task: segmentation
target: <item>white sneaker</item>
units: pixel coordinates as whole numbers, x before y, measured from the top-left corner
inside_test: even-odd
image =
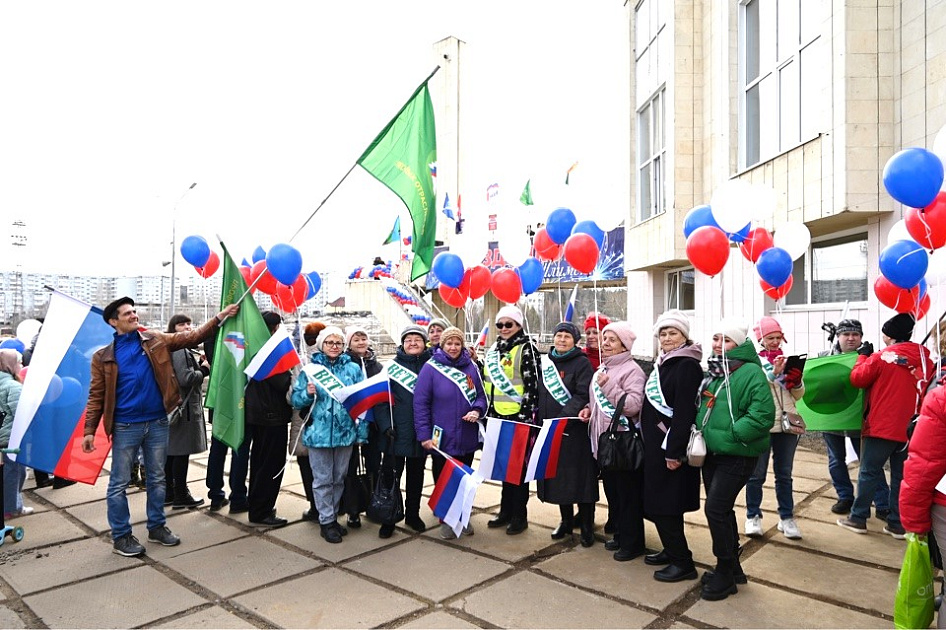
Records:
[[[446,523],[442,523],[440,526],[439,537],[445,540],[451,540],[457,538],[452,528]]]
[[[778,531],[782,532],[786,538],[794,540],[802,539],[802,535],[798,526],[794,518],[780,520],[777,526]]]
[[[756,516],[747,519],[745,523],[745,535],[749,537],[760,537],[763,535],[763,531],[761,523],[761,516]]]
[[[462,534],[466,536],[470,536],[474,535],[474,530],[473,525],[474,524],[470,523],[463,529]]]

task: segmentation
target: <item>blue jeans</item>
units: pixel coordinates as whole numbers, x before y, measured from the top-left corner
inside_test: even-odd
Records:
[[[22,510],[23,506],[21,491],[23,487],[26,477],[26,467],[19,464],[10,459],[9,455],[4,453],[2,456],[3,462],[3,509],[5,514],[17,514]]]
[[[860,457],[861,442],[860,431],[850,431],[843,434],[822,433],[827,448],[829,473],[839,500],[854,501],[854,488],[846,462],[846,453],[845,436],[850,437],[856,454]],[[890,493],[886,478],[882,473],[879,484],[873,498],[875,507],[880,510],[888,510]]]
[[[224,470],[227,451],[231,450],[231,459],[229,481],[230,495],[229,499],[232,505],[242,507],[247,505],[247,476],[249,461],[249,453],[250,441],[246,438],[238,450],[230,449],[216,438],[212,438],[209,451],[207,469],[206,485],[208,489],[208,496],[211,501],[219,501],[227,497],[223,491],[224,483]]]
[[[793,518],[793,512],[794,504],[792,490],[792,477],[793,461],[798,441],[798,436],[790,433],[771,433],[771,448],[759,455],[756,467],[746,486],[747,518],[762,517],[761,506],[763,491],[762,487],[767,474],[770,452],[773,460],[773,470],[775,478],[775,490],[779,516],[782,520]]]
[[[106,498],[107,518],[114,541],[132,532],[126,490],[130,482],[131,471],[139,446],[143,449],[146,480],[147,504],[147,527],[149,531],[165,525],[164,502],[166,494],[165,470],[169,425],[167,417],[152,421],[136,423],[115,423],[112,435],[112,462]]]
[[[890,512],[887,518],[888,525],[900,527],[899,502],[899,492],[903,474],[903,466],[908,454],[904,443],[873,437],[863,437],[861,447],[860,468],[857,493],[851,512],[851,519],[865,524],[870,515],[870,503],[884,474],[883,466],[889,459],[891,472],[889,503]]]

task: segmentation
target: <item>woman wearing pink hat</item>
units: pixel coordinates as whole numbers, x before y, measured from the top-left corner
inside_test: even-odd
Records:
[[[793,486],[792,473],[794,456],[800,434],[804,432],[804,426],[797,412],[795,402],[804,395],[804,386],[800,372],[797,368],[789,373],[785,372],[785,357],[781,347],[785,339],[778,321],[771,317],[763,317],[753,328],[756,339],[763,344],[759,354],[775,404],[775,415],[770,433],[770,447],[759,456],[756,468],[749,480],[746,489],[747,517],[745,524],[745,534],[749,537],[761,537],[763,533],[761,504],[763,492],[762,487],[766,477],[770,454],[772,458],[779,518],[778,529],[788,539],[801,539],[802,535],[794,516]]]

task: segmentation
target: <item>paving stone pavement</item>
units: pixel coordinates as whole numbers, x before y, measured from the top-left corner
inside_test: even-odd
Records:
[[[431,529],[419,536],[401,524],[390,539],[379,539],[377,526],[366,520],[337,546],[324,542],[316,525],[300,519],[307,504],[295,461],[287,470],[276,509],[291,522],[280,530],[250,528],[245,514],[168,509],[168,526],[184,540],[180,546],[168,548],[146,542],[147,556],[126,559],[111,553],[104,497],[106,478],[93,487],[80,484],[57,490],[26,485],[25,500],[37,513],[16,520],[27,532],[19,544],[8,539],[0,548],[0,628],[128,627],[197,628],[358,627],[449,628],[541,627],[556,628],[600,627],[697,628],[720,627],[884,628],[892,626],[892,606],[905,544],[882,533],[882,522],[872,518],[866,537],[839,529],[829,508],[835,500],[824,455],[800,448],[796,454],[794,491],[797,520],[805,538],[789,542],[778,532],[772,473],[765,480],[763,538],[743,539],[742,561],[750,582],[724,602],[701,601],[698,581],[658,584],[642,559],[618,564],[603,547],[604,494],[597,510],[598,544],[586,549],[573,540],[552,541],[549,534],[559,520],[557,509],[530,498],[530,527],[518,537],[485,527],[499,503],[499,485],[488,481],[477,493],[473,518],[475,535],[448,541],[440,539],[433,515],[424,502],[421,515]],[[701,569],[712,568],[710,537],[701,511],[686,516],[688,540]],[[135,534],[146,541],[143,490],[128,492]],[[205,455],[193,457],[189,477],[193,494],[204,496]],[[648,548],[659,549],[657,532],[649,522],[646,529]],[[740,528],[744,519],[744,494],[736,503]],[[428,477],[425,495],[434,488]]]

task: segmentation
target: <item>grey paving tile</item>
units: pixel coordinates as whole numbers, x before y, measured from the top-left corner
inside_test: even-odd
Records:
[[[207,510],[187,510],[173,518],[168,519],[167,526],[183,540],[180,545],[172,547],[166,547],[145,541],[147,534],[139,540],[148,548],[148,555],[164,561],[170,558],[184,554],[192,553],[197,550],[240,538],[252,536],[251,533],[230,525],[226,520],[213,518]]]
[[[425,604],[415,599],[380,586],[341,570],[331,568],[324,571],[264,588],[235,598],[237,604],[263,617],[275,625],[290,628],[361,628],[382,627],[399,618],[426,608]],[[344,604],[340,605],[340,597],[344,597]]]
[[[644,627],[656,618],[652,615],[629,606],[529,572],[521,572],[449,603],[449,607],[466,613],[500,627],[541,628],[583,628],[591,626],[599,628],[613,628]],[[554,605],[536,605],[539,600],[543,602],[554,602]]]
[[[5,605],[0,605],[0,627],[7,629],[21,629],[29,627],[16,612]]]
[[[400,628],[432,629],[433,630],[441,628],[448,629],[467,629],[480,627],[443,611],[439,611],[424,615],[401,625]]]
[[[77,483],[64,488],[54,489],[50,486],[31,490],[26,494],[34,494],[58,507],[63,507],[105,499],[108,476],[101,476],[94,486],[82,483]]]
[[[135,558],[128,558],[113,554],[110,543],[94,537],[49,547],[36,551],[11,552],[0,564],[0,576],[22,595],[73,582],[91,578],[110,572],[140,565],[142,561]]]
[[[330,563],[337,563],[367,552],[383,548],[395,543],[409,535],[397,528],[390,539],[379,539],[378,534],[378,526],[362,517],[362,527],[358,529],[349,529],[349,534],[345,536],[342,543],[334,544],[326,542],[321,536],[319,525],[308,521],[293,523],[284,528],[271,531],[268,535],[308,551]]]
[[[256,626],[220,607],[214,606],[197,612],[179,617],[171,621],[152,626],[158,628],[178,628],[182,629],[193,628],[205,628],[210,629],[219,628],[236,629],[255,628]]]
[[[504,528],[490,529],[486,525],[493,515],[482,513],[472,515],[471,520],[475,532],[473,536],[462,536],[458,539],[451,539],[448,543],[462,548],[473,549],[503,561],[514,562],[531,556],[537,551],[556,543],[549,538],[549,530],[542,527],[530,527],[520,534],[512,536],[506,534]],[[435,527],[425,532],[424,537],[435,537],[439,539],[439,529]]]
[[[69,506],[66,511],[92,529],[97,533],[103,533],[110,530],[107,519],[107,511],[103,487],[101,500]],[[142,491],[128,492],[128,501],[130,518],[133,525],[146,523],[147,519],[146,510],[146,493]],[[80,485],[76,484],[70,488]],[[171,512],[170,507],[167,512]]]
[[[125,628],[139,626],[181,612],[206,601],[168,578],[155,569],[147,566],[141,566],[133,569],[67,586],[26,597],[24,601],[49,628]],[[142,593],[161,593],[154,597],[135,597],[131,606],[131,596]]]
[[[319,562],[283,548],[256,536],[230,542],[222,545],[168,558],[166,564],[216,594],[227,597],[272,581],[298,574],[321,566]]]
[[[0,548],[0,559],[8,552],[15,552],[88,536],[89,534],[56,510],[38,513],[8,521],[7,525],[24,527],[24,538],[19,542],[13,542],[12,538],[6,538]]]
[[[510,565],[421,538],[413,540],[348,563],[346,567],[363,574],[399,587],[433,601],[437,602],[507,571]],[[420,558],[425,566],[440,567],[450,567],[450,579],[443,579],[442,575],[433,574],[414,566]]]
[[[878,617],[872,616],[749,581],[748,585],[739,585],[739,592],[723,601],[715,602],[699,600],[684,613],[692,619],[719,627],[736,628],[872,628],[889,627],[890,622]]]
[[[841,528],[834,523],[824,523],[812,520],[805,521],[804,538],[800,541],[794,542],[781,539],[784,543],[804,546],[810,550],[823,551],[842,557],[847,557],[898,569],[900,568],[905,550],[905,542],[896,540],[882,532],[883,523],[876,519],[872,519],[868,526],[870,532],[866,535],[860,535]]]

